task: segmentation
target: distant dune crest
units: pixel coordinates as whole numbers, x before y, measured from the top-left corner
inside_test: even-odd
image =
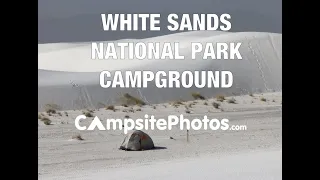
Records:
[[[192,98],[191,93],[198,92],[205,97],[210,97],[218,95],[247,94],[257,92],[282,91],[282,35],[273,33],[251,32],[245,32],[235,33],[216,31],[192,31],[144,39],[128,39],[101,43],[147,43],[158,42],[161,44],[179,42],[179,55],[184,56],[184,59],[178,60],[172,60],[168,58],[163,60],[155,60],[158,58],[152,58],[146,57],[142,60],[137,58],[124,60],[118,60],[110,58],[110,60],[92,60],[91,53],[91,42],[85,43],[53,44],[39,45],[39,55],[38,65],[39,69],[38,92],[38,104],[40,110],[45,104],[52,103],[57,104],[66,109],[76,109],[86,107],[96,107],[100,104],[107,104],[114,103],[121,93],[128,93],[141,98],[150,103],[160,103],[180,99],[188,100]],[[195,83],[200,78],[193,78],[192,86],[188,88],[169,88],[169,79],[167,83],[159,82],[163,87],[166,83],[166,88],[158,88],[155,79],[148,81],[148,88],[143,88],[144,85],[126,88],[122,88],[119,86],[126,86],[126,79],[114,88],[108,86],[108,88],[102,88],[100,82],[100,75],[102,71],[107,71],[113,74],[117,71],[122,72],[149,71],[156,76],[156,72],[162,71],[168,75],[170,71],[177,71],[181,76],[184,71],[197,72],[206,71],[217,72],[228,71],[232,72],[232,86],[228,88],[223,88],[220,83],[220,88],[198,88]],[[206,43],[210,43],[214,45],[214,50],[217,50],[217,43],[242,43],[238,49],[242,59],[227,61],[231,58],[222,56],[220,60],[216,60],[211,57],[204,58],[204,52]],[[200,53],[193,53],[191,43],[199,43],[203,46]],[[115,47],[118,56],[121,56],[121,51],[119,47]],[[213,87],[217,84],[217,80],[212,83]],[[173,87],[175,87],[175,82],[171,80]],[[78,85],[77,86],[69,84],[71,82]],[[127,52],[123,55],[128,56]],[[165,77],[159,79],[165,80]]]

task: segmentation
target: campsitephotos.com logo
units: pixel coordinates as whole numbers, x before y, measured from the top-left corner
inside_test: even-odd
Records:
[[[153,115],[149,116],[147,113],[143,119],[136,119],[134,120],[130,118],[120,119],[106,119],[105,126],[97,116],[95,116],[89,126],[89,127],[81,125],[80,121],[88,118],[84,115],[80,115],[76,117],[75,122],[75,127],[79,130],[95,130],[96,128],[99,130],[123,130],[126,135],[130,130],[149,130],[147,129],[156,130],[154,129],[163,130],[171,130],[175,126],[179,126],[180,130],[185,130],[183,129],[191,130],[189,129],[196,130],[209,130],[207,129],[216,130],[237,130],[235,131],[243,130],[247,130],[246,125],[235,125],[229,126],[229,119],[220,119],[222,120],[214,119],[208,119],[207,115],[200,119],[194,119],[190,120],[185,118],[182,114],[178,116],[176,115],[170,115],[165,119],[160,118],[156,120]]]

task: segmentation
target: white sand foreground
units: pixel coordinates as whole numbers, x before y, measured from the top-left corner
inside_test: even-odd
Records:
[[[248,130],[236,131],[208,130],[190,131],[190,141],[186,142],[186,131],[182,131],[175,127],[171,130],[145,130],[152,138],[157,148],[152,150],[133,152],[122,151],[118,149],[125,135],[121,130],[97,131],[78,131],[74,125],[74,118],[83,113],[79,111],[66,111],[49,116],[45,113],[41,113],[52,120],[52,125],[45,125],[39,120],[38,140],[39,160],[39,179],[92,179],[96,180],[103,179],[205,179],[244,179],[281,179],[282,121],[282,92],[267,93],[239,96],[235,96],[235,104],[226,102],[232,97],[227,97],[225,101],[220,103],[219,109],[213,108],[212,102],[219,102],[214,98],[206,100],[198,100],[183,103],[188,106],[191,102],[190,114],[185,112],[186,107],[182,105],[176,108],[167,103],[154,105],[155,107],[149,105],[141,107],[141,111],[135,111],[140,107],[133,107],[134,112],[123,112],[131,107],[116,107],[116,112],[104,109],[94,110],[93,115],[99,117],[102,121],[108,118],[123,118],[128,114],[132,119],[141,118],[146,114],[153,115],[157,118],[164,118],[168,115],[178,115],[183,114],[187,119],[200,118],[207,114],[209,119],[215,118],[219,119],[226,118],[230,119],[230,125],[245,125]],[[70,139],[74,134],[80,134],[84,140]],[[93,118],[88,118],[81,123],[88,126]],[[262,101],[262,96],[267,101]]]

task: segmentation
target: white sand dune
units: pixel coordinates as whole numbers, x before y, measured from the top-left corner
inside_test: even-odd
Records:
[[[187,99],[191,98],[190,93],[193,91],[199,91],[205,96],[214,96],[222,93],[226,95],[231,95],[232,93],[241,94],[252,92],[282,91],[282,35],[273,33],[251,32],[242,32],[234,33],[207,31],[198,31],[194,32],[186,32],[139,40],[119,40],[118,42],[180,42],[180,53],[187,58],[184,60],[91,60],[91,43],[57,44],[51,44],[39,45],[39,59],[38,63],[39,69],[39,92],[38,96],[39,100],[39,111],[45,103],[54,103],[59,105],[66,109],[77,109],[87,107],[96,107],[99,102],[106,104],[113,102],[120,92],[128,92],[136,96],[142,96],[147,102],[154,103],[160,103],[179,98]],[[211,70],[215,71],[224,70],[228,70],[232,72],[234,77],[234,83],[232,88],[226,89],[197,89],[193,88],[187,89],[158,89],[150,83],[146,89],[104,89],[99,86],[99,73],[104,70],[108,70],[112,72],[119,70],[123,71],[128,70],[149,70],[154,72],[159,70],[168,71],[173,70],[180,71],[189,70],[193,71],[200,70]],[[197,60],[191,60],[191,42],[227,42],[242,43],[240,50],[243,60],[203,60],[201,54],[197,55]],[[81,85],[79,88],[74,88],[70,83],[72,82]]]

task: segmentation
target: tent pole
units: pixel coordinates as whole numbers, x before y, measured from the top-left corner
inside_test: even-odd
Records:
[[[189,142],[189,130],[187,130],[187,142]]]

